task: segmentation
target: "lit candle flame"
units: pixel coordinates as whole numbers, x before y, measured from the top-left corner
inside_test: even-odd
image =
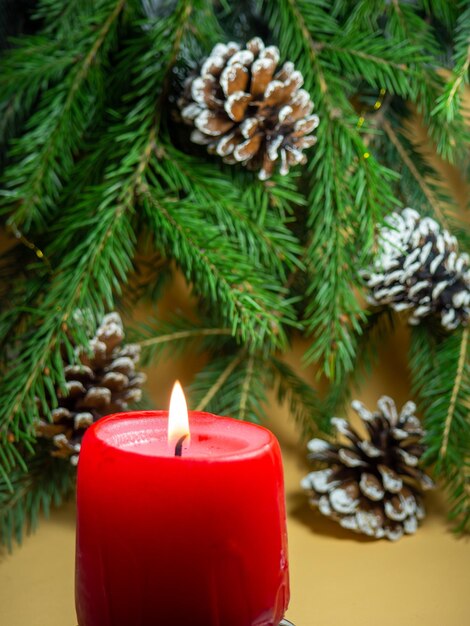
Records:
[[[183,437],[184,439],[184,443],[189,445],[190,435],[188,413],[186,401],[183,390],[178,380],[176,381],[173,388],[170,401],[168,428],[168,444],[174,450]]]

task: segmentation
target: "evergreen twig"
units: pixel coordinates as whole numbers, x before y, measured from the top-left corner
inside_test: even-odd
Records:
[[[103,79],[97,60],[98,55],[126,4],[126,0],[100,0],[99,8],[102,13],[102,26],[94,32],[90,24],[86,24],[83,39],[89,46],[80,63],[72,66],[72,70],[64,81],[52,88],[45,102],[32,117],[30,123],[31,128],[17,143],[13,152],[16,161],[5,171],[5,194],[12,209],[9,218],[10,223],[27,231],[34,224],[43,226],[48,214],[58,197],[61,187],[57,183],[67,178],[73,166],[73,156],[83,142],[83,136],[92,121],[97,109],[97,94],[102,96],[100,85]],[[52,96],[52,107],[49,101]],[[34,145],[34,152],[30,151]]]
[[[73,467],[68,463],[60,459],[55,459],[50,456],[49,450],[40,451],[33,457],[28,459],[28,471],[17,469],[11,475],[12,490],[8,489],[6,484],[0,482],[0,544],[6,544],[7,548],[11,551],[13,538],[20,544],[23,537],[25,529],[30,532],[36,528],[41,513],[47,516],[53,506],[58,506],[73,493],[75,482],[75,472]]]
[[[382,126],[391,142],[395,147],[402,160],[415,179],[429,203],[438,219],[444,227],[448,227],[446,218],[441,208],[440,204],[433,191],[420,173],[400,141],[392,126],[388,120],[383,120]]]
[[[175,332],[150,338],[139,342],[142,347],[154,346],[161,343],[165,343],[191,338],[209,336],[232,335],[231,329],[219,328],[207,328],[205,329],[199,329],[180,331]]]
[[[469,332],[468,328],[463,331],[462,336],[456,373],[455,377],[448,409],[444,424],[445,424],[442,440],[442,444],[439,451],[439,458],[442,460],[446,458],[448,451],[449,441],[452,425],[456,412],[456,404],[463,381],[463,376],[467,358],[467,351]]]
[[[198,411],[203,411],[220,390],[234,371],[242,362],[245,356],[245,352],[240,351],[237,357],[230,360],[224,369],[217,378],[212,386],[209,388],[207,392],[198,403],[195,410]],[[246,405],[246,399],[245,401],[245,407]]]
[[[467,329],[448,336],[438,336],[432,328],[419,328],[413,329],[410,360],[414,391],[419,399],[425,419],[427,449],[425,457],[426,462],[434,464],[436,475],[444,480],[448,491],[451,506],[450,514],[456,525],[456,530],[467,530],[470,522],[469,456],[470,444],[470,421],[468,417],[470,402],[470,354]]]

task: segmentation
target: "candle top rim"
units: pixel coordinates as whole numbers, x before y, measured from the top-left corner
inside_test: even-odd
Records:
[[[191,430],[191,444],[176,461],[221,462],[253,458],[263,454],[277,441],[273,433],[263,426],[229,417],[215,415],[207,412],[188,411]],[[103,444],[123,454],[159,459],[173,457],[166,442],[168,410],[149,410],[124,412],[109,415],[99,420],[88,429],[87,436],[94,436]],[[136,429],[127,430],[127,427],[134,425]],[[148,427],[153,419],[154,429]]]

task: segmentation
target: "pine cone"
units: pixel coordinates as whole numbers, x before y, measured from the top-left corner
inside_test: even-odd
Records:
[[[124,337],[123,325],[119,313],[113,312],[104,317],[94,336],[89,343],[88,349],[81,347],[76,348],[78,363],[65,365],[65,372],[67,395],[57,391],[58,407],[51,410],[51,421],[44,417],[38,420],[36,431],[38,436],[52,440],[54,447],[51,453],[54,457],[69,458],[73,465],[77,463],[82,438],[86,430],[91,424],[104,415],[127,410],[128,403],[139,401],[141,397],[141,387],[146,378],[145,374],[136,372],[135,367],[140,357],[140,347],[136,344],[122,344]],[[38,401],[38,407],[41,412],[41,406]]]
[[[314,145],[316,138],[311,134],[318,125],[318,115],[312,115],[313,104],[307,91],[300,89],[303,83],[302,75],[290,61],[278,67],[280,55],[276,46],[266,46],[258,36],[248,42],[243,50],[238,43],[217,44],[202,66],[199,76],[188,78],[185,93],[178,103],[181,109],[183,121],[195,127],[190,137],[194,143],[208,146],[208,152],[221,156],[228,163],[239,162],[254,170],[259,170],[259,178],[265,180],[272,175],[276,162],[280,159],[280,173],[284,175],[288,173],[290,166],[307,161],[302,151]]]
[[[371,293],[368,299],[373,306],[387,304],[397,311],[412,309],[409,323],[415,325],[424,317],[434,314],[440,316],[442,326],[449,330],[467,324],[470,313],[470,279],[469,256],[465,254],[459,254],[457,239],[440,227],[437,222],[429,217],[421,218],[418,212],[407,207],[402,213],[392,213],[380,231],[379,240],[381,250],[371,271],[362,272]]]
[[[363,438],[345,419],[333,418],[332,422],[338,433],[346,437],[347,444],[331,444],[320,439],[314,439],[308,443],[311,459],[327,462],[331,467],[312,472],[302,480],[302,487],[310,492],[310,502],[324,515],[332,518],[345,528],[377,538],[386,537],[391,540],[398,540],[405,533],[410,534],[416,531],[418,524],[425,514],[420,494],[420,488],[424,490],[435,487],[433,481],[417,467],[424,448],[420,440],[424,434],[418,419],[414,414],[416,407],[412,402],[406,403],[398,416],[393,399],[384,396],[378,402],[378,412],[370,413],[358,400],[351,403],[366,427],[368,438]]]

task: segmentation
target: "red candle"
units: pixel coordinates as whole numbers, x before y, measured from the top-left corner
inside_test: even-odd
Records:
[[[193,412],[189,414],[190,440],[183,429],[173,427],[168,439],[168,412],[148,411],[112,415],[97,422],[86,433],[80,455],[77,493],[78,515],[76,566],[76,604],[79,626],[277,626],[285,613],[289,597],[286,526],[282,466],[279,446],[273,434],[263,427],[205,413]]]

